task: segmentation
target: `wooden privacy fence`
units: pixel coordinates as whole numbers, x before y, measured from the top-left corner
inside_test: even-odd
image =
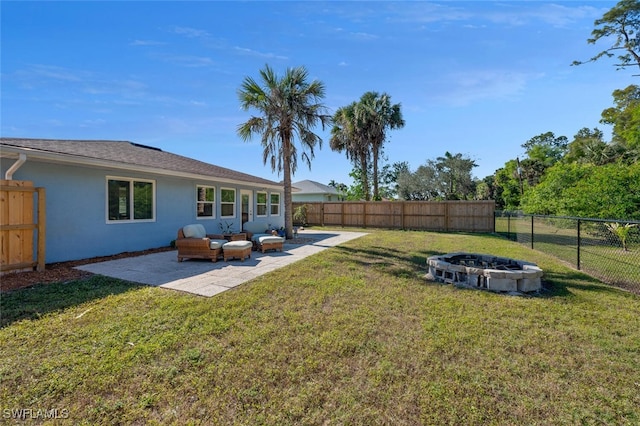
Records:
[[[375,227],[381,228],[444,231],[494,232],[495,226],[494,217],[495,201],[386,201],[358,202],[344,201],[342,202],[293,202],[293,209],[294,213],[298,207],[306,205],[306,223],[310,225],[331,226]],[[295,224],[300,222],[294,219]]]
[[[0,275],[10,271],[23,271],[32,270],[35,266],[38,271],[43,271],[45,267],[45,188],[34,188],[32,182],[26,181],[0,180]],[[34,252],[34,239],[37,240],[37,247]],[[34,238],[34,231],[37,231],[37,238]],[[37,195],[37,202],[33,202]],[[37,216],[37,221],[33,221]]]

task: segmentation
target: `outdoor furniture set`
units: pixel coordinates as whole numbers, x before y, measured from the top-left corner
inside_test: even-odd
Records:
[[[265,251],[270,249],[282,251],[285,238],[279,236],[272,231],[271,231],[262,223],[252,221],[243,223],[243,231],[247,233],[247,238],[252,242],[254,250],[261,250],[263,254]]]
[[[244,233],[226,235],[218,234],[207,234],[203,224],[190,224],[178,229],[175,245],[178,250],[178,261],[182,262],[185,258],[193,258],[208,259],[215,263],[221,256],[225,262],[231,258],[240,258],[243,263],[245,258],[251,258],[251,250],[260,250],[264,252],[271,249],[282,251],[285,238],[272,235],[266,231],[264,224],[256,224],[256,222],[246,222],[244,226]]]

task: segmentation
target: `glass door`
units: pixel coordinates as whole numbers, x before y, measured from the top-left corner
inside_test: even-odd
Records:
[[[241,225],[248,221],[253,221],[253,191],[249,190],[241,190]]]

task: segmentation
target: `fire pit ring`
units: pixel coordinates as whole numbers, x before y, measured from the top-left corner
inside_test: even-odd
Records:
[[[500,292],[522,292],[527,293],[542,290],[542,279],[543,271],[534,263],[513,259],[484,254],[459,252],[436,256],[427,257],[427,264],[429,271],[426,276],[428,280],[468,287]]]

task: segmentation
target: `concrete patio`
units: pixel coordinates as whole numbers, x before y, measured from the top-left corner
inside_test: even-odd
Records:
[[[237,259],[227,261],[219,260],[215,263],[205,260],[194,259],[177,262],[177,251],[172,251],[78,266],[77,269],[124,280],[182,291],[208,297],[224,292],[254,278],[350,240],[366,235],[366,233],[342,231],[318,231],[307,230],[299,232],[298,239],[285,242],[283,251],[255,252],[251,252],[251,258],[241,261]],[[296,241],[305,241],[297,244]]]

